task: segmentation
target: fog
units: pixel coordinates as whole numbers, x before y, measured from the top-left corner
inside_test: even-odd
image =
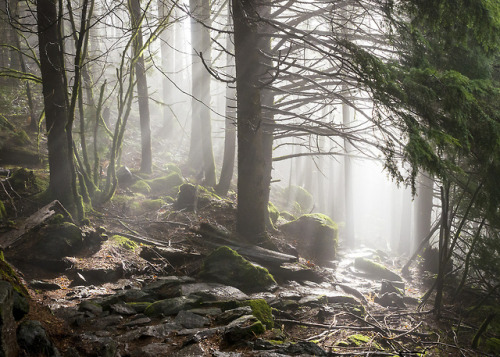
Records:
[[[313,5],[295,4],[282,11],[278,5],[273,9],[278,15],[268,21],[291,21],[304,41],[300,42],[298,37],[274,26],[269,45],[273,53],[272,68],[265,76],[274,76],[267,89],[272,95],[273,109],[265,109],[263,125],[274,134],[271,203],[287,186],[301,186],[313,195],[313,206],[300,213],[319,212],[329,215],[340,226],[340,238],[346,246],[363,244],[373,248],[389,249],[402,253],[410,253],[421,238],[415,233],[416,205],[418,199],[404,183],[396,184],[385,167],[384,155],[380,149],[382,142],[391,140],[397,153],[405,139],[401,138],[396,128],[388,128],[381,117],[376,118],[370,96],[360,88],[341,54],[331,56],[330,39],[351,36],[359,46],[365,46],[382,57],[390,55],[389,47],[378,40],[384,31],[375,11],[349,5],[317,3]],[[203,141],[195,138],[203,121],[209,123],[217,180],[223,163],[226,125],[235,126],[235,98],[230,94],[235,88],[232,27],[226,2],[213,1],[209,17],[203,14],[200,7],[190,7],[187,1],[172,3],[159,1],[142,4],[145,17],[142,26],[147,72],[152,133],[153,161],[157,170],[169,161],[185,162],[187,157],[200,163],[207,150],[192,149]],[[125,109],[127,82],[131,62],[129,13],[124,5],[113,2],[96,3],[96,18],[91,28],[87,64],[96,86],[106,81],[103,108],[109,109],[109,127],[111,131],[129,115],[121,158],[121,163],[135,168],[140,161],[139,114],[134,98],[130,114]],[[319,38],[314,45],[307,45],[307,32],[313,29]],[[201,184],[207,172],[193,172]],[[209,43],[202,43],[203,36],[209,36]],[[320,12],[323,6],[329,16]]]

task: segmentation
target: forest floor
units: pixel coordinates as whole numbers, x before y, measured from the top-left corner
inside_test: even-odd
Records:
[[[106,355],[111,352],[93,352],[99,344],[108,344],[110,338],[118,341],[113,353],[118,356],[171,356],[275,356],[298,355],[365,356],[387,355],[394,356],[472,356],[489,354],[469,347],[484,317],[479,314],[467,314],[468,309],[480,298],[471,294],[454,300],[447,295],[440,319],[436,319],[432,311],[432,298],[423,306],[419,306],[420,299],[430,285],[418,267],[411,268],[409,275],[404,277],[404,286],[398,294],[386,294],[386,300],[381,299],[383,294],[381,278],[355,268],[355,258],[363,257],[376,261],[396,273],[406,261],[392,253],[363,247],[352,250],[340,247],[336,260],[322,266],[300,258],[298,264],[308,272],[296,279],[277,277],[278,287],[272,291],[248,295],[249,299],[264,298],[273,308],[275,327],[260,335],[256,334],[229,341],[222,329],[193,342],[193,337],[210,328],[217,328],[217,316],[210,316],[210,325],[188,333],[178,327],[162,334],[140,332],[132,322],[145,316],[126,313],[109,326],[99,323],[110,317],[87,314],[83,320],[75,319],[75,311],[81,311],[82,302],[111,297],[132,289],[140,290],[165,277],[175,276],[192,277],[198,284],[205,281],[198,276],[204,257],[216,248],[214,244],[198,233],[201,222],[233,231],[235,220],[235,197],[224,199],[213,198],[194,211],[176,210],[170,204],[133,214],[122,203],[111,202],[90,213],[90,230],[98,228],[110,238],[101,245],[83,249],[77,254],[66,259],[72,267],[59,270],[16,260],[15,265],[26,282],[33,300],[29,318],[41,321],[52,337],[60,351],[66,351],[67,356]],[[14,221],[19,222],[35,210],[36,204],[21,194],[16,200],[18,218]],[[293,249],[281,231],[277,230],[270,235],[273,249],[288,252]],[[111,238],[118,234],[129,238],[138,245],[131,249]],[[167,258],[154,253],[154,246],[169,247],[170,252]],[[174,322],[158,318],[145,322],[149,327]],[[118,195],[133,196],[129,189],[120,189]],[[127,338],[126,343],[119,339],[132,333],[140,334]],[[162,352],[151,350],[152,346],[163,348]],[[495,337],[490,333],[485,333],[484,338]]]

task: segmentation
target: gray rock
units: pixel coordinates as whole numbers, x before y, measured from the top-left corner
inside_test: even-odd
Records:
[[[228,352],[214,351],[212,354],[213,357],[242,357],[243,355],[242,353],[236,352]]]
[[[216,317],[216,322],[220,324],[227,324],[245,315],[250,315],[252,314],[252,310],[250,306],[242,306],[244,307],[239,307],[234,309],[228,310]]]
[[[145,346],[139,349],[133,356],[142,357],[152,357],[165,356],[169,355],[169,346],[168,344],[160,343],[150,343]]]
[[[13,314],[14,295],[14,291],[11,284],[6,281],[0,281],[0,355],[9,356],[16,356],[18,351],[16,340],[16,326]]]
[[[39,321],[25,320],[19,326],[17,332],[17,340],[20,347],[29,355],[36,356],[41,354],[48,356],[60,356],[60,355],[57,349],[50,340],[45,330]]]
[[[104,317],[98,318],[97,318],[93,324],[95,328],[100,329],[104,329],[108,327],[115,326],[119,325],[123,320],[123,316],[119,315],[112,315]]]
[[[183,296],[190,296],[194,295],[199,297],[206,301],[218,301],[241,300],[245,300],[249,299],[248,295],[247,295],[240,290],[234,287],[216,283],[196,283],[192,284],[186,284],[181,286],[181,291]]]
[[[86,300],[80,303],[79,306],[78,310],[84,312],[90,312],[93,314],[98,316],[98,315],[102,314],[103,310],[103,307],[97,303]]]
[[[314,306],[322,305],[328,302],[327,296],[323,295],[312,295],[310,296],[306,296],[300,299],[299,301],[299,305]]]
[[[185,328],[200,328],[206,326],[210,324],[210,320],[208,318],[195,314],[191,312],[182,310],[177,315],[175,319],[175,322]]]
[[[328,356],[327,352],[314,343],[310,342],[301,341],[294,344],[290,344],[290,345],[286,347],[284,352],[295,355],[299,354],[301,355],[305,354],[315,356]]]
[[[56,290],[61,289],[61,286],[55,283],[39,280],[33,280],[29,282],[30,287],[34,289],[45,290]]]
[[[207,316],[217,316],[221,314],[222,314],[222,310],[220,308],[216,307],[208,307],[206,308],[198,308],[187,310],[188,311],[194,313],[198,315]]]
[[[172,353],[171,356],[174,357],[189,357],[200,356],[204,356],[206,352],[205,351],[199,344],[195,343],[185,347],[178,351]]]
[[[144,312],[147,316],[152,317],[158,317],[162,316],[175,315],[180,311],[192,308],[198,300],[182,296],[178,297],[157,301],[148,306]]]
[[[406,306],[404,302],[404,300],[402,296],[396,293],[392,292],[393,293],[386,293],[380,296],[381,297],[377,296],[374,298],[374,302],[382,306],[387,307],[394,307],[405,308]]]
[[[130,327],[145,325],[151,322],[151,319],[148,317],[144,315],[141,314],[139,315],[130,321],[124,324],[123,325],[123,326]]]
[[[142,332],[142,336],[160,338],[165,338],[170,332],[178,330],[182,327],[175,323],[165,323],[163,324],[155,325],[151,326],[147,326]]]
[[[110,306],[112,312],[122,315],[132,315],[136,314],[136,310],[132,307],[128,305],[121,303],[119,304],[114,304]]]

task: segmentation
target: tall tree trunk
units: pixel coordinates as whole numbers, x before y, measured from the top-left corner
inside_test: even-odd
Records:
[[[420,174],[417,183],[417,196],[415,200],[415,223],[413,247],[412,252],[417,248],[423,238],[429,234],[431,227],[431,216],[433,208],[433,184],[434,182],[432,178],[429,174],[424,172]]]
[[[226,87],[226,101],[225,124],[224,151],[223,161],[222,165],[220,178],[216,190],[219,195],[225,196],[229,190],[233,175],[236,146],[236,101],[236,89],[233,83],[228,83]],[[226,58],[226,64],[228,68],[228,75],[234,78],[235,74],[233,56],[230,54],[234,52],[234,45],[232,36],[228,34],[226,44],[227,53]],[[232,29],[232,19],[231,2],[228,1],[227,9],[228,11],[228,27]]]
[[[209,66],[211,61],[210,48],[210,34],[209,30],[206,26],[210,26],[210,4],[209,0],[190,0],[190,8],[192,16],[192,41],[193,51],[192,74],[192,92],[193,96],[192,107],[193,112],[192,121],[190,156],[189,161],[191,167],[196,168],[202,167],[205,186],[215,186],[216,181],[215,168],[215,162],[213,154],[211,131],[210,106],[210,75],[205,68],[205,65]],[[200,57],[203,56],[204,65]]]
[[[58,0],[37,0],[39,50],[46,120],[46,128],[48,135],[48,151],[50,176],[49,191],[51,195],[63,203],[67,208],[72,209],[74,205],[74,198],[72,190],[72,163],[70,159],[72,156],[68,150],[66,126],[68,122],[68,106],[64,76],[63,50],[58,39],[58,29],[57,25],[58,19],[56,4]]]
[[[143,45],[141,22],[142,11],[140,4],[140,0],[130,0],[129,4],[132,20],[132,25],[136,33],[136,37],[133,43],[134,53],[134,57],[137,57],[135,67],[137,82],[137,90],[139,110],[141,135],[141,172],[148,173],[152,173],[152,162],[151,133],[148,89],[145,63],[143,54],[141,52]]]
[[[273,164],[272,160],[273,156],[274,130],[274,113],[273,111],[275,92],[266,85],[261,92],[261,98],[263,126],[264,183],[262,185],[264,189],[264,200],[266,204],[265,215],[265,221],[270,223],[269,215],[269,211],[267,207],[269,201]],[[261,85],[269,83],[272,79],[269,69],[273,67],[273,62],[271,58],[272,53],[271,40],[268,35],[273,32],[273,28],[263,20],[259,26],[259,32],[266,34],[260,37],[259,52],[267,53],[269,56],[261,56],[260,60],[261,64],[259,68],[261,80]],[[258,11],[261,17],[266,18],[270,18],[271,8],[266,1],[261,1]]]
[[[174,125],[174,117],[172,111],[174,86],[172,84],[174,69],[174,59],[175,55],[174,48],[174,26],[169,22],[168,27],[162,31],[160,36],[161,60],[161,66],[164,73],[162,80],[163,119],[163,133],[167,138],[172,136],[172,133]],[[174,10],[169,9],[170,6],[175,6],[170,1],[162,0],[158,0],[158,14],[161,21],[170,14],[173,14]]]
[[[350,156],[352,153],[352,146],[347,139],[344,139],[345,154],[344,159],[344,193],[345,197],[344,202],[345,208],[344,215],[345,225],[344,238],[347,245],[353,248],[356,244],[355,239],[354,212],[353,181],[352,160]],[[349,128],[351,120],[352,108],[346,104],[342,104],[343,122],[344,127]]]
[[[235,48],[237,101],[238,179],[237,233],[245,240],[254,243],[264,240],[266,231],[266,215],[267,209],[266,192],[269,188],[265,176],[262,118],[261,107],[261,97],[259,79],[257,75],[260,63],[259,48],[259,39],[256,20],[256,1],[248,0],[233,0],[233,14],[235,34]]]

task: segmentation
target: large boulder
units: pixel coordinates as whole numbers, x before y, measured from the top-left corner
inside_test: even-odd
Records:
[[[232,249],[226,246],[222,246],[210,254],[204,261],[200,274],[203,278],[224,284],[236,287],[246,293],[250,293],[270,290],[276,287],[276,282],[271,274],[264,268],[251,263]]]
[[[313,260],[320,263],[329,261],[335,258],[338,245],[338,226],[329,217],[323,214],[314,213],[300,216],[298,219],[281,225],[280,228],[287,236],[290,241],[296,242],[298,253],[305,258]]]

